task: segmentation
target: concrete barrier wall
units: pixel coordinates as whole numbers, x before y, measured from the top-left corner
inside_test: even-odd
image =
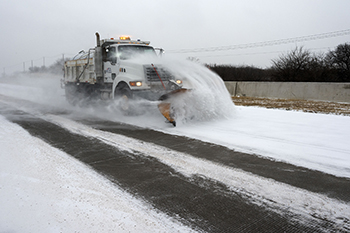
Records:
[[[326,101],[341,102],[350,102],[350,83],[324,83],[302,82],[224,82],[227,88],[231,95],[236,96],[261,97],[281,98],[286,99],[320,100]]]

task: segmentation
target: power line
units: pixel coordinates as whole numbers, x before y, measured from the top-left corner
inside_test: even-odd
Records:
[[[256,55],[274,54],[279,53],[285,53],[289,51],[285,50],[279,50],[277,51],[269,51],[261,52],[243,53],[233,53],[235,54],[229,53],[223,54],[219,54],[211,55],[213,54],[207,55],[199,55],[196,57],[223,57],[238,56],[242,56],[249,55],[247,56]],[[309,48],[306,50],[329,50],[332,48],[328,47],[320,47],[316,48]]]
[[[223,51],[230,50],[243,49],[261,47],[271,46],[276,45],[292,43],[298,42],[302,42],[314,40],[329,38],[341,36],[348,35],[350,34],[350,29],[346,29],[346,30],[337,31],[319,34],[317,34],[306,36],[298,37],[283,39],[268,41],[252,43],[235,45],[225,46],[212,47],[202,48],[189,49],[171,50],[170,50],[166,52],[173,53],[191,53],[210,52]]]
[[[252,48],[261,47],[265,47],[269,46],[285,44],[298,42],[302,42],[321,39],[336,37],[342,36],[350,34],[350,28],[345,30],[337,31],[325,33],[317,34],[306,36],[298,37],[283,39],[269,41],[259,42],[244,44],[225,46],[210,47],[204,48],[185,49],[173,50],[168,50],[167,53],[193,53],[212,52],[232,50]],[[3,69],[14,67],[31,61],[33,67],[33,61],[43,60],[43,64],[45,64],[45,58],[53,58],[63,55],[61,54],[57,55],[51,56],[45,56],[40,58],[24,61],[23,63],[13,64],[15,65],[4,66]],[[253,55],[270,53],[270,52],[262,52],[263,53],[259,53],[243,54],[244,55]],[[236,56],[231,54],[225,54],[223,55],[215,55],[218,56]],[[277,52],[271,52],[272,54]],[[203,57],[203,55],[200,56]]]

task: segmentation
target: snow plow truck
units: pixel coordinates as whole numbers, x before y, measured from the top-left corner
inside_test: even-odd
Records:
[[[175,78],[166,68],[159,64],[148,63],[146,59],[134,59],[138,56],[150,57],[162,55],[164,49],[156,49],[150,45],[150,41],[132,40],[130,37],[124,36],[117,39],[100,39],[100,35],[96,31],[96,47],[90,49],[86,52],[82,51],[71,60],[65,62],[64,67],[64,76],[62,80],[62,86],[65,90],[65,95],[68,102],[74,105],[83,101],[95,99],[108,100],[119,100],[121,110],[127,112],[131,107],[131,99],[137,98],[141,98],[153,101],[158,101],[158,108],[163,116],[171,123],[175,126],[176,124],[170,100],[172,97],[188,91],[182,87],[182,80]]]

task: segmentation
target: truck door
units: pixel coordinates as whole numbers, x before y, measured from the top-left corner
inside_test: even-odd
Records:
[[[106,53],[104,61],[104,76],[105,80],[104,81],[108,83],[113,83],[114,80],[117,76],[119,72],[119,63],[117,57],[116,51],[116,47],[112,46],[110,46],[105,48]]]

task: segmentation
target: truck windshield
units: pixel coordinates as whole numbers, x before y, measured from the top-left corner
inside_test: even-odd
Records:
[[[118,48],[118,55],[117,55],[120,59],[125,60],[133,58],[140,55],[146,55],[155,56],[156,54],[153,48],[153,47],[144,46],[134,45],[120,45]]]

